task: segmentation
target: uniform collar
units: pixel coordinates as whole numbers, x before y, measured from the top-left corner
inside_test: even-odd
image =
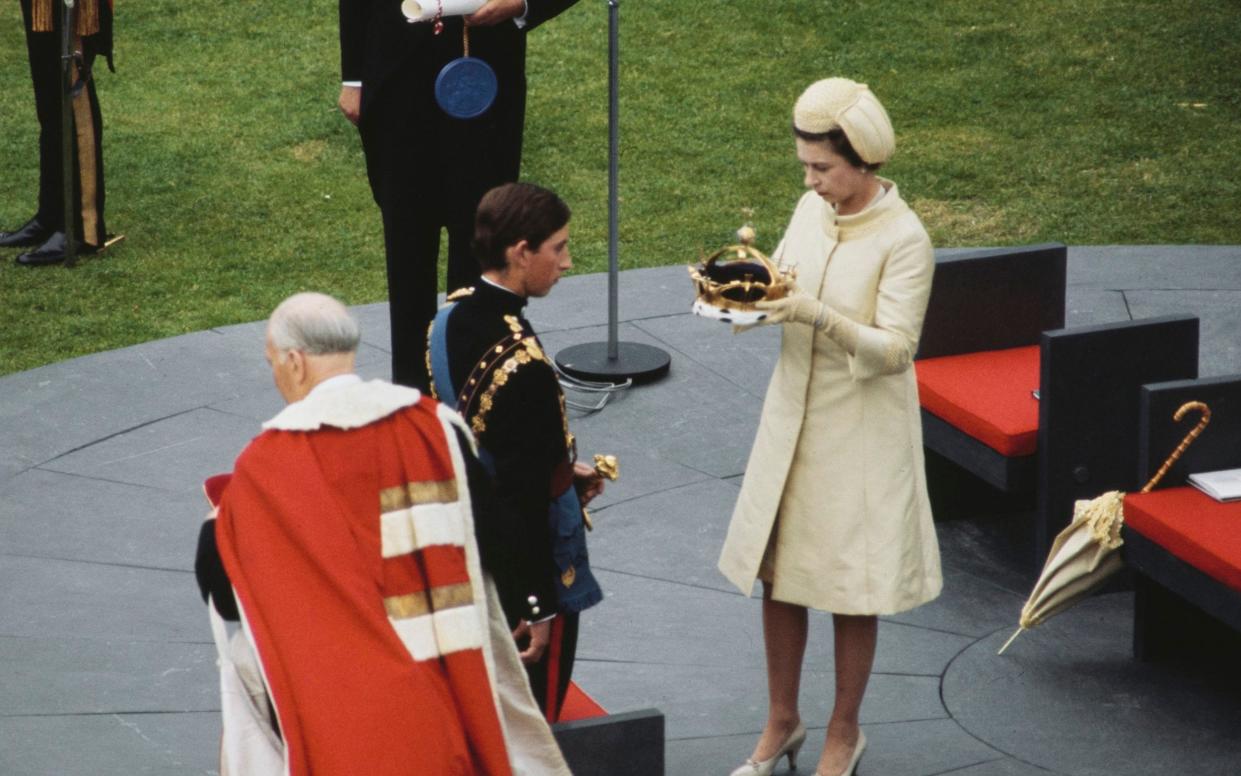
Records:
[[[475,292],[470,297],[475,303],[504,315],[512,315],[520,317],[523,310],[527,303],[527,298],[520,295],[481,276],[479,284],[475,287]]]

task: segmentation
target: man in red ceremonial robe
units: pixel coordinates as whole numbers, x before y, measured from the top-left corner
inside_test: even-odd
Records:
[[[220,498],[214,530],[205,529],[199,551],[198,576],[223,616],[240,616],[245,642],[254,646],[287,774],[471,774],[569,774],[565,763],[532,698],[492,580],[482,569],[505,542],[482,529],[487,510],[471,508],[483,494],[476,464],[459,417],[418,391],[380,381],[364,382],[352,372],[360,331],[341,303],[321,294],[298,294],[279,305],[268,323],[266,351],[276,386],[288,404],[243,451]],[[229,769],[231,724],[225,707],[225,772]]]

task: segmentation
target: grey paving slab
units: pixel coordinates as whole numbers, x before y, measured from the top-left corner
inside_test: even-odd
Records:
[[[1011,757],[1002,757],[960,769],[951,771],[954,776],[1048,776],[1052,771],[1025,763]]]
[[[730,382],[688,359],[674,359],[668,376],[660,381],[617,396],[604,414],[581,419],[573,425],[588,430],[597,424],[607,424],[608,429],[623,430],[626,437],[638,443],[652,444],[670,459],[715,477],[735,476],[743,471],[761,406],[752,396],[736,390]],[[539,337],[549,352],[555,353],[563,346],[606,339],[605,328],[550,333]],[[628,323],[620,327],[620,339],[663,347],[664,343]]]
[[[1113,246],[1071,246],[1068,253],[1067,282],[1069,286],[1091,286],[1119,289],[1151,288],[1182,289],[1223,288],[1241,289],[1241,246],[1193,245]]]
[[[965,573],[1002,590],[1024,598],[1029,592],[1041,567],[1041,560],[1033,557],[1028,537],[1033,535],[1034,513],[999,511],[968,519],[955,519],[937,522],[936,528],[941,550],[941,564],[946,574]]]
[[[385,302],[351,307],[351,311],[361,327],[363,343],[385,354],[390,354],[390,335],[391,331],[388,306]]]
[[[219,712],[191,712],[164,714],[107,714],[29,717],[0,717],[0,772],[10,776],[132,776],[140,774],[155,776],[181,776],[218,774]]]
[[[33,469],[0,484],[0,546],[5,554],[88,561],[98,564],[126,564],[188,571],[192,565],[192,550],[208,504],[199,492],[174,493],[165,490]]]
[[[242,395],[229,397],[209,405],[210,409],[248,419],[253,423],[253,433],[258,435],[262,423],[277,414],[286,405],[269,379],[261,387]],[[359,351],[359,356],[356,366],[357,373],[365,379],[378,379],[391,380],[391,361],[388,353],[364,342]]]
[[[944,574],[944,588],[940,596],[931,602],[914,610],[885,618],[894,622],[975,637],[980,637],[1016,622],[1028,593],[1016,593],[999,587],[986,578],[963,572],[949,572]]]
[[[76,359],[0,378],[0,456],[25,468],[116,433],[254,389],[270,378],[260,349],[252,350],[212,332],[197,333]]]
[[[748,733],[756,738],[763,726],[767,708],[766,681],[764,667],[730,668],[591,662],[590,667],[591,684],[585,689],[595,698],[607,697],[616,709],[658,708],[666,715],[666,735],[673,740]],[[939,676],[873,675],[861,713],[863,724],[900,722],[915,719],[947,718],[947,713],[939,698]],[[808,670],[803,673],[800,709],[805,724],[824,728],[831,711],[834,676],[830,670]]]
[[[209,474],[231,471],[237,454],[260,431],[252,421],[211,409],[195,409],[106,439],[55,459],[40,466],[44,470],[146,486],[176,492],[201,492],[202,482]]]
[[[1241,758],[1241,709],[1236,684],[1203,667],[1139,663],[1129,656],[1132,616],[1130,594],[1118,593],[1093,598],[1023,635],[1002,657],[994,654],[1009,632],[1001,631],[977,642],[954,661],[944,676],[943,695],[948,709],[965,730],[996,748],[1026,762],[1058,772],[1089,776],[1117,773],[1117,763],[1125,763],[1124,773],[1136,776],[1172,773],[1236,774]]]
[[[883,774],[885,776],[930,776],[949,773],[995,759],[1001,754],[970,735],[951,720],[937,719],[889,724],[868,725],[864,728],[868,739],[868,748],[858,770],[864,776]],[[821,742],[816,740],[817,747],[811,752],[816,758],[821,752]]]
[[[1001,755],[971,737],[949,720],[931,720],[889,724],[862,724],[868,739],[868,747],[857,769],[858,776],[935,776],[951,773],[997,760]],[[756,733],[731,736],[674,740],[669,742],[667,753],[667,774],[726,774],[742,763],[752,750]],[[823,727],[808,728],[807,740],[799,755],[797,771],[787,771],[787,761],[782,762],[777,774],[812,774],[823,747]],[[1026,776],[1022,771],[1013,771],[1021,776]]]
[[[596,567],[728,592],[735,592],[735,588],[715,569],[737,492],[736,482],[711,478],[688,485],[629,500],[596,513],[597,530],[591,536],[592,565]]]
[[[665,772],[670,776],[696,776],[710,774],[725,776],[742,763],[752,751],[756,738],[751,732],[732,736],[716,736],[688,739],[674,739],[667,741],[665,755]],[[777,774],[791,773],[812,774],[814,759],[804,753],[798,758],[798,771],[776,770]],[[786,765],[786,761],[781,764],[781,770]]]
[[[0,716],[69,715],[142,712],[218,711],[220,706],[215,644],[200,644],[82,638],[30,638],[0,637],[0,669],[6,679],[0,687]]]
[[[764,663],[759,599],[666,581],[601,570],[598,576],[606,594],[604,602],[583,614],[578,653],[583,659],[677,665],[753,667]],[[958,653],[975,639],[884,620],[880,625],[875,671],[937,677]],[[812,612],[806,653],[807,667],[832,665],[831,616]],[[607,707],[607,698],[599,699]]]
[[[719,322],[691,315],[641,320],[634,325],[658,339],[674,350],[677,357],[692,360],[753,396],[755,402],[761,404],[780,349],[780,328],[773,326],[759,326],[734,335],[731,326]]]
[[[600,519],[604,519],[601,510],[628,504],[649,495],[677,489],[689,484],[707,481],[719,483],[708,474],[681,464],[667,455],[656,445],[643,444],[624,435],[619,435],[605,424],[588,422],[582,419],[570,419],[577,440],[580,460],[591,463],[595,453],[617,455],[621,476],[614,482],[605,482],[605,492],[591,503],[591,512],[599,514]]]
[[[1179,313],[1192,313],[1200,318],[1200,376],[1212,376],[1241,373],[1241,330],[1238,319],[1241,308],[1241,282],[1238,288],[1227,290],[1180,290],[1140,289],[1128,291],[1124,294],[1135,317],[1149,317]],[[1237,260],[1241,267],[1241,256]]]
[[[1126,303],[1125,291],[1091,286],[1071,286],[1066,289],[1066,326],[1075,327],[1119,322],[1132,319],[1131,313]]]
[[[0,555],[0,635],[43,638],[80,638],[84,634],[100,640],[169,641],[206,642],[211,636],[192,573],[76,561]]]

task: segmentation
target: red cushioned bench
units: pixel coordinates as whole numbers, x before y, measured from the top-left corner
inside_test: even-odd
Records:
[[[1067,249],[1058,243],[1014,248],[937,251],[935,276],[915,367],[918,380],[925,448],[1003,492],[1037,496],[1037,511],[1032,562],[1042,563],[1053,536],[1071,520],[1073,502],[1112,489],[1135,490],[1133,452],[1137,447],[1136,415],[1141,384],[1198,376],[1198,319],[1188,314],[1064,329]]]
[[[1184,642],[1215,641],[1221,625],[1241,632],[1241,502],[1220,503],[1185,483],[1188,473],[1241,467],[1241,374],[1208,379],[1176,381],[1143,386],[1140,398],[1138,479],[1144,481],[1154,473],[1183,437],[1190,423],[1176,424],[1170,417],[1185,401],[1203,401],[1213,410],[1210,424],[1162,480],[1164,486],[1146,494],[1130,494],[1125,498],[1122,554],[1135,575],[1134,655],[1140,659],[1153,659],[1180,651]]]
[[[1038,427],[1039,347],[1031,346],[918,360],[916,370],[921,405],[929,413],[943,420],[1007,458],[1020,458],[1035,455]]]
[[[663,715],[656,710],[650,709],[611,715],[597,701],[571,682],[557,723],[553,725],[553,731],[572,773],[599,776],[663,776],[665,761],[665,728]]]

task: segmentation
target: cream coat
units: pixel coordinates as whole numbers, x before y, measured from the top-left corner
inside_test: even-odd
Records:
[[[767,392],[757,434],[719,563],[722,574],[749,596],[770,540],[774,599],[841,614],[890,614],[915,607],[937,596],[942,586],[938,547],[926,490],[918,395],[912,364],[931,287],[934,260],[930,239],[891,181],[884,181],[886,195],[856,215],[840,216],[813,191],[802,197],[775,257],[797,268],[800,287],[861,325],[855,356],[819,331],[797,322],[784,325],[781,353]]]

